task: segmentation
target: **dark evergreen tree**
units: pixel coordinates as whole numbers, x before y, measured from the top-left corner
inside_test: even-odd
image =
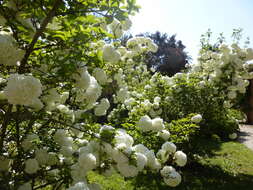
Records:
[[[173,35],[169,37],[166,33],[162,33],[158,31],[154,33],[142,33],[135,36],[143,36],[151,38],[157,45],[159,50],[155,53],[150,52],[146,55],[145,59],[148,67],[149,69],[153,68],[156,72],[160,72],[165,75],[172,76],[177,73],[180,72],[186,68],[186,64],[191,60],[191,57],[184,51],[185,47],[182,42],[181,40],[176,41],[176,35]],[[121,40],[122,45],[126,44],[127,40],[133,37],[130,33],[129,35],[125,35]]]
[[[149,68],[153,68],[157,71],[167,75],[172,76],[177,73],[180,72],[186,68],[186,64],[191,60],[190,56],[184,51],[185,47],[180,39],[178,42],[176,39],[176,35],[173,35],[169,37],[166,33],[163,34],[158,31],[152,34],[148,33],[142,34],[141,35],[148,37],[150,37],[158,46],[158,51],[154,53],[148,53],[146,57],[146,61]]]

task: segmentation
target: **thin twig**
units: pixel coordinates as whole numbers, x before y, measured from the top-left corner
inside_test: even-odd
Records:
[[[4,120],[2,126],[1,125],[1,129],[0,133],[1,131],[0,139],[1,137],[0,142],[0,154],[3,150],[3,144],[4,140],[7,127],[11,118],[11,113],[10,115],[13,105],[9,105],[6,113],[5,114]]]
[[[35,44],[36,44],[39,38],[43,33],[45,29],[48,24],[53,18],[57,9],[60,5],[62,2],[62,0],[55,0],[55,2],[52,9],[51,9],[47,15],[47,16],[43,21],[40,27],[36,32],[31,43],[29,45],[25,53],[24,57],[21,62],[18,72],[19,73],[24,73],[25,71],[25,66],[27,63],[29,57],[32,52],[33,52]]]

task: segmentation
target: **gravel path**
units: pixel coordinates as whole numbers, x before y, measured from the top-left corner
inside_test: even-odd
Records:
[[[239,137],[238,136],[238,141],[244,144],[249,148],[252,150],[253,150],[253,125],[240,125],[240,131],[238,135]]]

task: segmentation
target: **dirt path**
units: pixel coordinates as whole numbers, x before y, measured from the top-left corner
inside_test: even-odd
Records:
[[[249,148],[252,150],[253,150],[253,125],[240,125],[240,131],[238,135],[239,137],[238,136],[238,141],[244,144]]]

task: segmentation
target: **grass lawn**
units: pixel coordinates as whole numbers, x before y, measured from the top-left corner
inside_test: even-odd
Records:
[[[196,148],[200,153],[194,157],[196,157],[195,161],[188,164],[183,170],[183,182],[177,188],[170,188],[162,184],[155,183],[160,179],[155,177],[149,176],[149,180],[145,180],[145,176],[141,176],[137,178],[137,182],[142,182],[137,188],[134,184],[134,181],[124,181],[124,179],[118,175],[113,176],[107,179],[103,177],[95,175],[90,176],[91,180],[101,184],[104,190],[166,190],[170,189],[179,190],[253,190],[253,152],[243,145],[237,142],[218,142],[204,140]]]

